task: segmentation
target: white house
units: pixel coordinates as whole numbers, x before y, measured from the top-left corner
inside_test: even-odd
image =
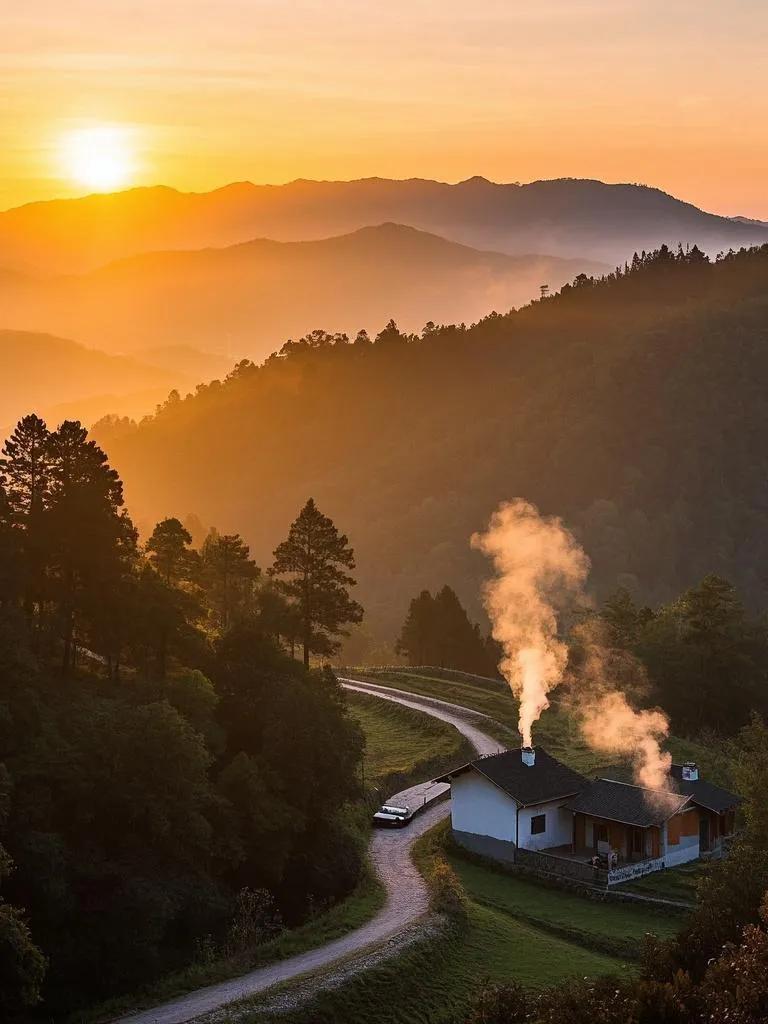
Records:
[[[503,862],[515,862],[575,878],[611,884],[697,858],[703,853],[717,853],[734,828],[734,810],[740,798],[699,779],[696,765],[673,766],[670,793],[648,790],[613,776],[590,780],[557,760],[541,748],[525,748],[477,759],[436,780],[451,783],[453,836],[466,849]]]

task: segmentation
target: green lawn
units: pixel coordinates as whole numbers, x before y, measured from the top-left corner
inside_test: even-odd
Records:
[[[697,895],[696,886],[707,866],[702,860],[683,865],[650,875],[619,887],[640,894],[691,903],[695,903]]]
[[[364,769],[366,782],[381,789],[385,797],[414,783],[424,781],[475,757],[472,747],[454,727],[424,713],[366,694],[347,691],[351,714],[360,724],[366,736],[366,745]]]
[[[643,935],[651,933],[663,938],[670,937],[678,931],[684,922],[684,916],[677,916],[640,905],[595,900],[564,890],[549,887],[523,877],[486,867],[452,854],[448,858],[470,899],[481,906],[505,913],[536,928],[574,942],[578,945],[614,956],[633,958],[639,956]]]

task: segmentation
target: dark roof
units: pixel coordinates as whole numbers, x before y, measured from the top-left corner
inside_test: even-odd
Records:
[[[671,774],[676,781],[676,788],[682,793],[687,795],[694,804],[716,813],[721,813],[735,807],[742,802],[740,797],[705,780],[687,781],[682,779],[682,765],[673,764],[671,768]]]
[[[688,797],[681,794],[663,794],[626,783],[605,779],[597,779],[589,784],[565,806],[570,810],[639,827],[659,826],[688,803]],[[662,800],[653,799],[661,794]]]
[[[579,773],[569,768],[538,746],[535,751],[535,763],[532,767],[523,763],[520,750],[511,750],[477,759],[434,781],[450,782],[452,777],[472,769],[483,775],[524,807],[574,795],[588,783],[587,779]]]

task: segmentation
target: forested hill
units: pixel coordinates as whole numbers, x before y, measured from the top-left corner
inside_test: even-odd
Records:
[[[244,533],[259,560],[267,560],[291,511],[310,493],[332,517],[343,522],[357,553],[359,594],[371,627],[382,636],[395,634],[413,593],[450,583],[476,616],[478,582],[487,568],[467,542],[500,500],[522,494],[576,529],[592,558],[598,596],[624,583],[645,601],[663,601],[711,571],[731,578],[755,603],[768,601],[768,457],[768,245],[709,263],[696,251],[676,258],[664,249],[601,282],[581,278],[558,295],[504,316],[491,316],[471,328],[441,327],[410,338],[390,327],[372,344],[318,336],[286,347],[260,367],[243,363],[227,380],[199,388],[196,396],[172,402],[143,424],[103,423],[96,433],[124,478],[129,508],[139,520],[193,511],[205,522]]]
[[[184,343],[204,352],[229,353],[232,361],[244,357],[262,359],[274,349],[275,339],[310,331],[320,321],[352,332],[365,322],[381,322],[394,315],[411,329],[419,329],[427,319],[476,320],[493,309],[525,304],[538,294],[542,281],[555,290],[579,272],[600,273],[611,268],[588,260],[565,260],[544,256],[514,257],[491,252],[481,252],[402,225],[384,224],[343,236],[311,242],[286,243],[260,239],[222,249],[209,249],[193,252],[156,252],[121,260],[84,275],[16,279],[5,289],[0,280],[0,307],[7,322],[34,330],[55,331],[113,352],[132,352]]]

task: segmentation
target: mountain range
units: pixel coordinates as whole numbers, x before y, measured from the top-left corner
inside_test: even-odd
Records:
[[[0,329],[0,429],[5,437],[9,427],[25,414],[33,410],[55,425],[65,418],[77,418],[88,425],[108,414],[139,418],[165,399],[172,388],[185,390],[194,386],[196,381],[182,365],[188,362],[187,353],[148,353],[145,361],[107,354],[84,346],[69,339],[46,334]],[[221,365],[210,358],[205,364],[210,371]]]
[[[554,291],[579,273],[599,274],[608,268],[593,261],[531,255],[515,257],[492,252],[482,252],[406,226],[387,224],[359,229],[348,235],[308,242],[282,242],[260,239],[223,248],[156,252],[127,257],[81,275],[37,276],[15,272],[0,280],[0,304],[5,325],[24,330],[56,332],[111,352],[142,353],[145,349],[182,343],[195,349],[224,354],[232,361],[244,357],[263,359],[290,337],[299,337],[317,327],[354,334],[364,326],[374,333],[393,317],[406,330],[420,330],[426,322],[474,322],[493,310],[506,310],[530,301],[545,283]]]
[[[531,253],[615,263],[631,257],[633,250],[652,249],[660,244],[695,243],[711,253],[768,240],[768,225],[710,214],[654,188],[633,184],[610,184],[586,179],[555,179],[522,184],[498,184],[476,176],[455,185],[420,179],[397,180],[370,178],[353,181],[295,181],[282,185],[231,184],[207,193],[183,193],[167,187],[140,188],[119,193],[29,204],[0,214],[0,265],[10,269],[49,273],[84,272],[121,257],[157,250],[223,247],[261,237],[281,241],[305,241],[329,237],[388,222],[405,224],[471,247],[519,256]]]

